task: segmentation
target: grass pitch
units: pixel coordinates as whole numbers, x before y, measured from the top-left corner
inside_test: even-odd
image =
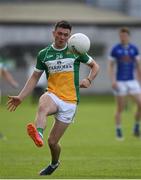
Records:
[[[47,124],[47,128],[44,134],[45,147],[41,148],[37,148],[28,136],[26,132],[26,127],[27,123],[32,122],[34,119],[37,107],[37,104],[31,104],[27,99],[16,111],[11,113],[6,110],[5,101],[0,107],[0,178],[7,179],[35,179],[39,178],[66,179],[95,178],[100,179],[113,178],[141,178],[141,140],[132,136],[134,106],[130,103],[127,110],[123,114],[123,127],[125,140],[120,142],[115,139],[114,124],[113,118],[115,106],[113,97],[105,96],[90,96],[88,97],[82,97],[79,105],[75,119],[75,123],[69,127],[61,141],[62,148],[61,159],[61,164],[52,176],[40,177],[37,173],[50,162],[50,155],[47,143],[47,137],[53,122],[53,117],[49,117]]]

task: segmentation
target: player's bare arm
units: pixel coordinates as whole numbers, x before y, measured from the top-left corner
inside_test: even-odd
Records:
[[[95,78],[97,75],[99,71],[99,66],[94,60],[89,64],[88,65],[90,68],[91,69],[89,74],[88,77],[87,77],[80,82],[80,88],[88,88],[91,84],[91,83]]]
[[[20,103],[21,105],[21,103],[25,98],[25,97],[29,95],[35,87],[42,73],[43,72],[36,72],[34,71],[30,78],[27,81],[24,87],[21,92],[20,92],[18,96],[8,96],[8,100],[7,104],[9,112],[10,111],[15,111],[15,110]]]
[[[141,85],[141,58],[140,58],[138,59],[137,60],[137,67],[136,65],[137,73],[137,78]]]
[[[112,88],[115,89],[117,88],[117,85],[115,77],[115,69],[114,71],[115,67],[115,63],[112,61],[108,61],[108,71],[110,78],[110,79],[112,83]]]
[[[18,86],[18,83],[14,78],[11,73],[4,69],[2,71],[2,76],[15,88],[19,87]]]

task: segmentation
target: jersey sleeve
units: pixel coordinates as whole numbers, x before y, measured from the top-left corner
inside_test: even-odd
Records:
[[[79,57],[79,61],[86,64],[90,64],[93,60],[93,58],[86,53],[87,54],[80,55]]]
[[[141,61],[141,56],[137,47],[135,47],[135,58],[137,61]]]
[[[45,66],[42,60],[44,59],[44,55],[43,51],[40,51],[37,56],[37,60],[35,69],[33,70],[40,72],[44,71],[45,70]]]

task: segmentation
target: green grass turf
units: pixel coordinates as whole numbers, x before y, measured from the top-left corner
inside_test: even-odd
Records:
[[[141,178],[141,140],[132,136],[133,118],[133,113],[135,109],[133,104],[129,104],[128,110],[123,113],[123,125],[125,140],[120,142],[115,139],[114,124],[113,116],[114,114],[115,106],[113,97],[107,96],[90,96],[88,97],[81,97],[81,101],[78,107],[77,114],[75,118],[75,123],[69,127],[61,141],[62,148],[61,159],[61,164],[54,174],[48,177],[42,177],[42,179],[47,178],[59,179],[82,178],[98,178],[102,179],[111,178]],[[6,110],[5,101],[0,107],[0,131],[4,136],[1,135],[0,144],[0,178],[6,178],[4,179],[13,178],[15,179],[20,178],[25,179],[27,178],[32,179],[41,178],[37,173],[50,162],[50,155],[47,143],[47,137],[53,121],[53,117],[49,117],[46,130],[44,134],[45,146],[42,148],[37,148],[28,136],[26,132],[26,123],[33,122],[37,107],[37,104],[32,104],[27,100],[14,112],[11,113]]]

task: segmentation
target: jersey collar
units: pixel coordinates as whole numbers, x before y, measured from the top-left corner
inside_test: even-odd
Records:
[[[128,49],[130,46],[129,42],[127,45],[121,44],[120,43],[121,47],[122,47],[126,49]]]
[[[67,43],[64,48],[60,49],[58,49],[54,47],[54,42],[51,46],[54,50],[61,51],[66,49],[67,45]]]

